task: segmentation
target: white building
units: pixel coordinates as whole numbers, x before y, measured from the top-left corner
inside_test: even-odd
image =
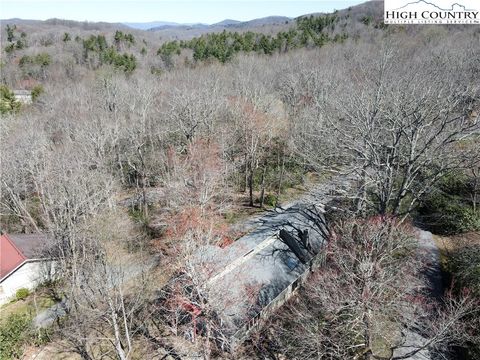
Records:
[[[22,288],[33,289],[42,282],[48,279],[52,272],[52,261],[41,255],[41,251],[45,246],[47,242],[47,238],[41,234],[14,234],[10,235],[4,234],[0,236],[0,304],[6,303],[11,299],[15,297],[17,290]]]
[[[27,90],[13,90],[14,95],[15,99],[21,103],[26,104],[31,104],[32,102],[32,96],[31,91]]]

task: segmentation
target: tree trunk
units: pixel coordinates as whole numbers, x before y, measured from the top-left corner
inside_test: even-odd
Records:
[[[361,177],[360,182],[358,188],[358,194],[356,208],[357,206],[357,212],[361,214],[363,214],[365,210],[367,197],[367,193],[366,184],[367,175],[366,168],[367,170],[367,165],[365,164],[362,168],[361,173]]]
[[[365,308],[364,311],[363,321],[364,327],[364,338],[365,348],[366,350],[364,354],[364,358],[365,360],[369,360],[372,358],[372,354],[370,336],[370,317],[369,310]]]
[[[117,314],[116,314],[114,309],[113,308],[113,304],[110,303],[111,321],[113,325],[114,330],[115,342],[115,346],[117,354],[120,360],[126,360],[127,358],[123,349],[122,343],[121,342],[120,331],[117,320]]]
[[[144,219],[146,222],[146,220],[148,216],[148,208],[146,190],[146,177],[144,172],[142,172],[142,195],[142,203]]]
[[[211,357],[210,338],[211,334],[210,333],[210,326],[207,321],[206,327],[205,346],[204,354],[204,358],[205,360],[209,360]]]
[[[248,173],[249,175],[248,168],[248,161],[246,153],[245,156],[245,166],[244,179],[244,183],[243,192],[245,193],[247,192],[248,180]]]
[[[280,175],[277,193],[277,196],[275,206],[276,207],[278,206],[281,194],[281,190],[283,185],[284,172],[284,168],[285,158],[283,150],[282,152],[282,161],[280,171]]]
[[[263,171],[261,181],[261,187],[260,204],[260,208],[262,208],[263,210],[264,204],[265,187],[265,183],[266,165],[263,169]]]
[[[250,170],[248,178],[249,196],[249,206],[252,207],[254,206],[253,193],[253,171],[254,173],[253,168],[250,168]]]
[[[476,214],[477,210],[478,193],[479,183],[479,177],[475,169],[473,169],[471,170],[474,178],[473,183],[472,196],[471,194],[472,200],[473,213]]]

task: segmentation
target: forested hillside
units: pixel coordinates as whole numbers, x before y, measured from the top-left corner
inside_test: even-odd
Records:
[[[478,242],[469,242],[443,262],[454,280],[440,299],[429,299],[414,224],[441,235],[472,234],[480,230],[479,162],[480,158],[480,28],[476,26],[419,26],[383,25],[381,3],[371,2],[330,14],[306,15],[274,28],[232,29],[171,41],[157,32],[136,30],[115,24],[76,23],[62,20],[1,22],[0,154],[1,158],[0,224],[2,233],[44,233],[50,239],[42,254],[56,261],[54,278],[25,299],[5,305],[0,323],[0,359],[21,358],[23,354],[38,354],[43,359],[58,358],[61,354],[84,359],[216,358],[271,359],[402,359],[427,351],[440,356],[473,359],[479,358],[479,280],[461,271],[472,264],[480,264]],[[198,254],[205,249],[226,249],[245,233],[249,216],[287,204],[313,187],[322,189],[322,184],[331,184],[326,193],[336,199],[324,211],[331,225],[326,241],[324,266],[312,275],[283,309],[274,313],[234,352],[221,332],[224,326],[208,301],[207,280],[200,275]],[[65,307],[64,313],[42,329],[34,326],[42,298]],[[31,90],[32,103],[22,103],[15,96],[15,90]],[[337,175],[349,182],[349,188],[336,191],[331,182]],[[167,287],[171,293],[166,301],[161,290]],[[411,333],[423,336],[412,342]]]

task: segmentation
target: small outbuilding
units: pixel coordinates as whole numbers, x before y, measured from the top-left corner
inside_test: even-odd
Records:
[[[17,290],[22,288],[33,289],[42,282],[48,279],[52,272],[52,261],[43,255],[42,251],[46,246],[48,239],[44,234],[2,234],[0,237],[0,304],[5,303],[15,296]]]
[[[32,92],[29,90],[13,90],[13,92],[15,99],[21,103],[26,104],[31,104],[33,99],[32,98]]]

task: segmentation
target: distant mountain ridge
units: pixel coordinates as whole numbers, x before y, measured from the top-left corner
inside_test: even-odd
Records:
[[[125,25],[132,28],[142,30],[147,30],[151,28],[165,26],[177,26],[181,25],[181,24],[173,22],[161,21],[153,21],[151,22],[138,22],[140,23],[134,22],[128,22],[122,23]]]
[[[125,25],[131,28],[142,30],[149,30],[153,28],[163,28],[161,29],[170,28],[184,26],[210,26],[206,24],[196,23],[185,23],[187,24],[173,22],[163,21],[154,21],[150,22],[139,22],[141,23],[135,22],[126,22],[122,24]]]
[[[233,25],[241,23],[241,21],[230,19],[226,19],[222,21],[211,25],[212,26],[226,26]]]
[[[282,23],[289,22],[291,18],[283,16],[269,16],[262,18],[254,19],[246,21],[240,21],[232,19],[226,19],[217,23],[212,24],[194,23],[180,23],[161,21],[157,21],[142,23],[124,23],[122,24],[135,29],[154,31],[159,31],[169,29],[197,29],[240,28],[245,28],[255,26],[260,26],[280,24]]]
[[[240,21],[233,19],[226,19],[213,24],[179,24],[174,22],[156,21],[141,23],[132,22],[118,23],[79,21],[59,19],[39,20],[11,19],[0,19],[2,25],[9,23],[23,26],[26,30],[39,33],[40,29],[47,34],[55,28],[61,32],[80,31],[89,31],[112,32],[119,30],[131,33],[138,37],[142,37],[147,41],[153,43],[178,40],[189,40],[210,33],[219,33],[225,31],[242,33],[248,31],[274,36],[279,32],[283,32],[295,27],[296,19],[311,16],[321,16],[327,14],[319,12],[306,14],[293,18],[282,16],[271,16],[245,21]],[[383,7],[379,1],[375,0],[337,11],[337,16],[350,18],[362,23],[363,17],[368,16],[381,22],[383,18]]]
[[[0,24],[23,25],[34,26],[43,24],[46,25],[59,26],[63,26],[69,28],[81,28],[85,30],[96,30],[119,29],[124,30],[130,28],[126,25],[121,23],[100,22],[88,21],[82,21],[62,19],[56,18],[50,18],[46,20],[23,19],[19,18],[11,18],[9,19],[0,19]]]

